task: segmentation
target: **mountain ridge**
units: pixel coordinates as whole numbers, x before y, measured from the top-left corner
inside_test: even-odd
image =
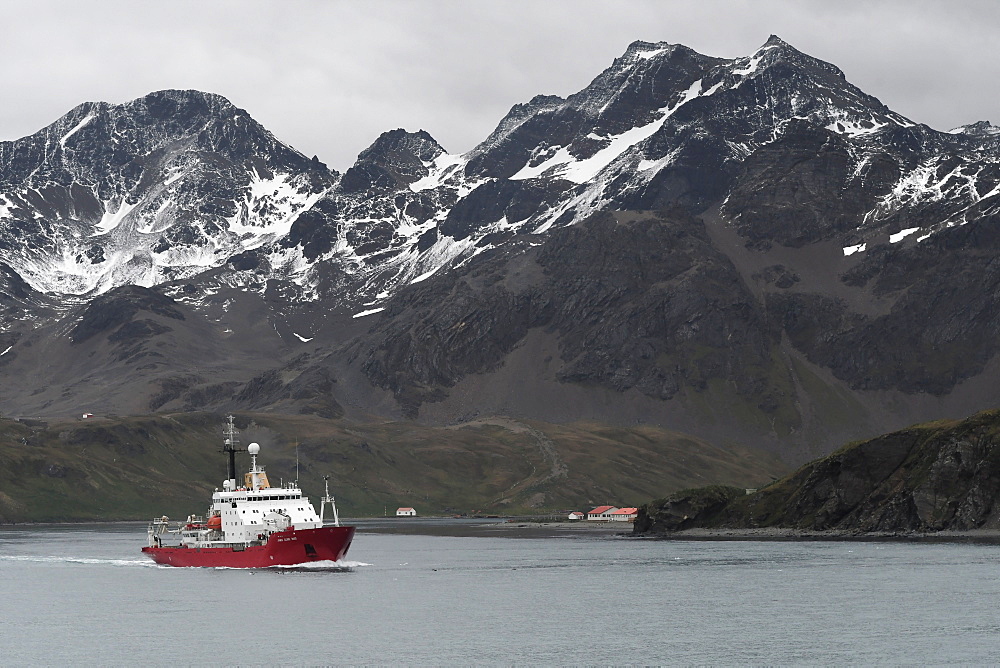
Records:
[[[513,107],[489,136],[465,155],[448,154],[427,131],[390,130],[377,138],[342,175],[290,148],[219,95],[162,90],[121,106],[87,102],[35,135],[0,145],[0,293],[3,332],[0,371],[9,377],[39,377],[25,391],[0,394],[0,412],[19,414],[142,411],[254,409],[336,415],[368,412],[444,425],[486,411],[527,417],[660,423],[728,443],[765,447],[797,462],[850,438],[869,436],[923,419],[974,412],[1000,402],[987,376],[996,363],[1000,276],[992,259],[1000,205],[1000,140],[990,124],[975,123],[949,134],[912,122],[849,83],[841,70],[772,37],[749,57],[719,59],[667,42],[636,42],[582,90],[566,97],[540,95]],[[137,310],[87,344],[108,392],[64,395],[59,384],[87,387],[88,371],[66,339],[101,294],[125,304],[128,284],[153,290],[186,316],[183,323]],[[119,350],[125,342],[158,362],[135,371]]]

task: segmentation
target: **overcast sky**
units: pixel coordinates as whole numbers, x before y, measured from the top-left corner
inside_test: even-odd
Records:
[[[154,3],[131,0],[36,0],[32,3],[0,0],[5,45],[0,52],[0,140],[15,139],[37,131],[83,101],[124,102],[162,88],[192,88],[221,94],[244,109],[286,143],[342,172],[381,132],[399,127],[412,131],[424,128],[451,153],[465,152],[487,136],[511,106],[541,93],[566,96],[584,87],[634,40],[678,42],[708,55],[730,58],[752,54],[773,32],[803,52],[839,65],[850,81],[906,117],[942,130],[985,118],[1000,125],[1000,52],[1000,1],[842,0],[732,0],[660,1],[522,0],[273,0],[172,0]]]

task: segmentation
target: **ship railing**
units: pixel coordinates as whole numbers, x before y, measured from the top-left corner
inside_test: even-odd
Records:
[[[173,529],[170,528],[170,522],[168,516],[160,516],[152,519],[147,529],[148,539],[148,545],[151,547],[158,547],[163,546],[163,542],[162,538],[167,534],[176,534],[181,531],[180,527]]]
[[[169,530],[169,518],[166,516],[160,516],[152,519],[148,528],[151,533],[161,534]]]

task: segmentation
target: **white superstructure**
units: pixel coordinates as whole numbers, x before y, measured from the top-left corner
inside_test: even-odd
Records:
[[[323,524],[312,504],[296,485],[274,488],[270,487],[264,469],[257,464],[256,457],[260,445],[252,443],[246,448],[251,457],[251,468],[245,475],[244,486],[231,489],[235,481],[226,481],[223,491],[217,491],[213,494],[210,515],[221,516],[221,531],[223,542],[250,542],[256,540],[265,540],[272,533],[290,528],[300,529],[319,528]]]
[[[260,545],[267,542],[272,534],[288,530],[318,529],[324,526],[323,505],[319,514],[295,482],[279,487],[271,487],[264,469],[256,463],[260,447],[257,443],[250,443],[246,450],[251,456],[251,466],[240,485],[235,477],[223,481],[223,489],[214,491],[206,519],[190,515],[180,529],[169,531],[166,517],[154,521],[149,530],[149,546],[161,546],[164,533],[180,533],[181,543],[193,548]],[[322,504],[329,502],[334,510],[334,526],[339,526],[339,517],[328,485]],[[230,448],[236,443],[230,415],[226,444]]]

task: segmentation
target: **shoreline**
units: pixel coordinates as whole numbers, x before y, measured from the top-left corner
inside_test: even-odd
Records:
[[[633,534],[633,525],[627,522],[548,521],[532,517],[484,518],[424,517],[415,518],[342,518],[342,524],[354,525],[360,534],[392,534],[452,537],[559,538],[581,538],[585,537],[618,538],[651,541],[807,541],[886,542],[1000,544],[1000,529],[947,530],[938,532],[857,532],[842,530],[816,531],[790,528],[766,527],[744,529],[724,528],[694,528],[668,533]],[[99,520],[93,521],[0,523],[0,530],[15,528],[47,528],[97,526],[145,526],[149,522],[140,520]]]
[[[468,537],[543,538],[561,537],[568,538],[599,536],[603,537],[630,536],[632,531],[632,523],[614,522],[597,522],[541,521],[530,518],[424,518],[385,518],[352,520],[359,533]]]
[[[817,541],[957,543],[1000,544],[1000,529],[949,530],[934,532],[917,532],[897,531],[875,532],[860,532],[841,530],[820,531],[773,527],[763,527],[748,529],[719,529],[693,528],[670,533],[650,533],[633,536],[638,539],[672,541]]]
[[[562,538],[601,537],[656,541],[830,541],[853,542],[900,542],[1000,544],[1000,529],[948,530],[937,532],[855,532],[843,530],[821,531],[768,527],[745,529],[718,529],[694,528],[666,534],[633,534],[632,523],[582,521],[578,522],[549,522],[532,519],[474,520],[450,523],[447,518],[421,518],[425,523],[388,520],[356,520],[359,532],[471,537],[482,536],[521,538]]]

